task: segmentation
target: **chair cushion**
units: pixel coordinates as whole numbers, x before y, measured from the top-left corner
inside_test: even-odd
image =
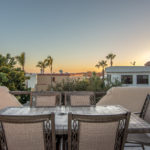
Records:
[[[148,93],[150,93],[150,87],[114,87],[109,90],[108,91],[106,95],[96,104],[99,105],[121,105],[126,108],[132,112],[141,112],[141,110],[143,106],[145,100]]]
[[[16,106],[17,107],[22,106],[16,98],[16,97],[10,94],[8,89],[5,87],[0,87],[0,109],[1,109],[12,106]]]

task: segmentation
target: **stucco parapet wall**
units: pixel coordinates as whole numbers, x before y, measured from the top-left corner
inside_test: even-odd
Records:
[[[108,67],[105,69],[106,73],[150,73],[150,66],[115,66],[111,67]]]
[[[37,74],[37,76],[70,76],[70,74]]]

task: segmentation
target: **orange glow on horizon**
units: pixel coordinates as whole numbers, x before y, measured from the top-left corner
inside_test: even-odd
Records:
[[[62,72],[72,72],[76,73],[81,72],[86,72],[90,71],[93,72],[93,71],[97,72],[101,72],[102,70],[100,67],[99,69],[94,66],[95,67],[87,67],[89,66],[88,63],[86,67],[78,66],[79,67],[75,66],[77,67],[72,66],[74,67],[68,67],[58,68],[57,65],[53,66],[53,72],[59,72],[60,69],[64,71]],[[40,68],[36,67],[29,65],[31,66],[26,66],[25,68],[26,72],[35,73],[40,73]],[[129,63],[131,62],[125,63],[126,62],[123,62],[119,63],[114,63],[114,66],[133,66]],[[145,62],[144,63],[142,62],[140,63],[136,63],[136,66],[143,66]],[[50,71],[48,67],[45,69],[45,73],[50,73]],[[109,65],[109,63],[107,67],[111,66]]]

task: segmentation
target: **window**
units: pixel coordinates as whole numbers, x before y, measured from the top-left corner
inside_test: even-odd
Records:
[[[110,84],[111,80],[111,75],[109,74],[107,74],[107,80]]]
[[[121,82],[124,84],[132,84],[133,82],[133,76],[131,75],[122,75],[121,78]]]
[[[148,84],[148,75],[137,75],[137,84]]]
[[[52,81],[55,82],[55,77],[52,77]]]

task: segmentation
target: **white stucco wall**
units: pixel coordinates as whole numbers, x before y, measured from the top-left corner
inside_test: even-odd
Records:
[[[30,77],[30,79],[26,81],[26,84],[28,88],[34,89],[36,84],[37,84],[37,75],[35,74],[27,74],[25,75]]]

